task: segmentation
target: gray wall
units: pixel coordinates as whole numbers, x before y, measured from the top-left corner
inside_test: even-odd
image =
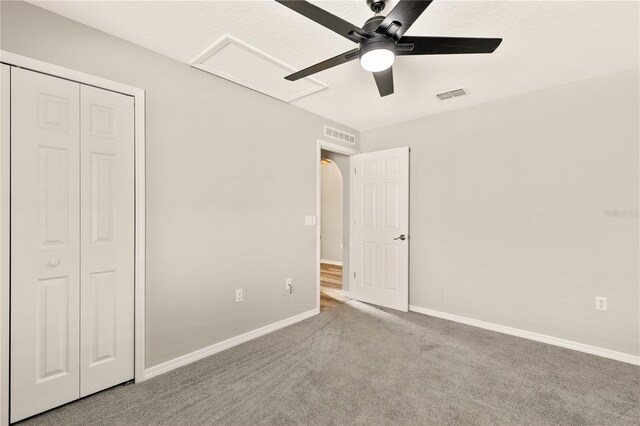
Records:
[[[2,1],[1,49],[138,87],[147,89],[147,282],[146,305],[148,367],[271,323],[316,308],[316,228],[304,226],[304,215],[316,215],[316,159],[317,139],[322,137],[324,123],[354,131],[297,108],[182,64],[119,39],[25,3]],[[244,302],[236,305],[234,297],[237,288],[244,288]],[[285,278],[292,278],[295,291],[291,296],[285,288]],[[278,168],[273,167],[274,151],[278,156]]]
[[[335,162],[321,165],[321,259],[336,262],[342,262],[343,227],[343,183],[341,171]]]
[[[407,145],[411,147],[411,247],[410,304],[576,341],[630,354],[639,355],[639,228],[638,224],[640,111],[639,106],[639,69],[635,69],[362,133],[361,146],[363,152]],[[595,296],[608,297],[608,312],[595,311]]]
[[[350,222],[349,218],[350,214],[350,157],[346,155],[327,151],[323,151],[323,155],[330,159],[337,165],[340,170],[342,175],[343,187],[342,196],[343,194],[343,223],[342,227],[343,231],[343,248],[342,253],[343,269],[342,273],[343,277],[342,282],[342,286],[344,291],[350,290],[350,239]]]

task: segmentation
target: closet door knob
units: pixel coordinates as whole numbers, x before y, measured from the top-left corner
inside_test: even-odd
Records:
[[[59,266],[60,264],[60,260],[58,259],[52,259],[49,263],[50,266],[55,267]]]

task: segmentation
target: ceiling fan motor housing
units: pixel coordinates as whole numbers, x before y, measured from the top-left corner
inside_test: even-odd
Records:
[[[378,27],[384,20],[386,16],[374,16],[370,18],[369,18],[362,27],[363,31],[367,32],[368,33],[375,33],[375,31]]]
[[[366,32],[370,34],[371,38],[365,40],[360,43],[360,57],[369,51],[382,48],[393,51],[395,50],[395,42],[389,38],[381,34],[374,32],[385,18],[384,16],[375,16],[368,19],[363,26],[362,29]]]
[[[396,43],[383,35],[375,34],[374,37],[360,43],[360,48],[359,52],[361,57],[368,52],[372,50],[381,49],[391,50],[389,51],[395,52]]]

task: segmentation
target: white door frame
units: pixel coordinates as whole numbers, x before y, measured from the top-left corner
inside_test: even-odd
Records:
[[[317,142],[317,155],[316,159],[317,177],[317,224],[316,228],[317,236],[316,254],[317,296],[317,303],[316,307],[318,312],[320,312],[320,292],[321,284],[320,273],[321,251],[321,241],[320,239],[321,227],[321,151],[323,150],[345,155],[350,156],[361,153],[358,150],[334,143],[328,142],[318,139]],[[350,206],[353,206],[353,179],[350,179],[349,195],[350,201]],[[349,290],[352,291],[353,286],[352,273],[349,278]],[[352,234],[350,230],[349,243],[350,262],[351,260],[351,246]],[[351,207],[349,210],[351,215],[352,210]],[[349,223],[351,223],[351,217],[349,217]],[[343,260],[343,269],[344,267],[344,258]],[[351,230],[351,225],[349,229]]]
[[[0,63],[26,69],[131,96],[134,98],[134,132],[135,150],[134,154],[135,204],[135,260],[134,264],[135,308],[134,378],[136,383],[145,380],[145,245],[145,90],[87,74],[2,50],[0,50]],[[0,138],[0,157],[3,161],[0,165],[0,217],[2,224],[0,232],[0,303],[2,307],[0,314],[0,425],[7,425],[9,417],[8,409],[9,405],[9,358],[9,310],[4,308],[8,305],[4,299],[9,296],[10,280],[8,268],[10,264],[9,237],[8,219],[10,215],[10,199],[9,195],[10,171],[8,167],[10,151],[10,136],[9,132],[7,104],[2,104],[0,109],[2,122]],[[4,95],[3,100],[9,98]]]

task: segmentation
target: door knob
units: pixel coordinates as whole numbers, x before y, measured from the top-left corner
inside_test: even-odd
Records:
[[[392,239],[396,240],[400,240],[404,241],[406,238],[405,234],[402,234],[398,237]]]
[[[52,259],[49,263],[50,266],[55,267],[59,266],[60,264],[60,260],[58,259]]]

